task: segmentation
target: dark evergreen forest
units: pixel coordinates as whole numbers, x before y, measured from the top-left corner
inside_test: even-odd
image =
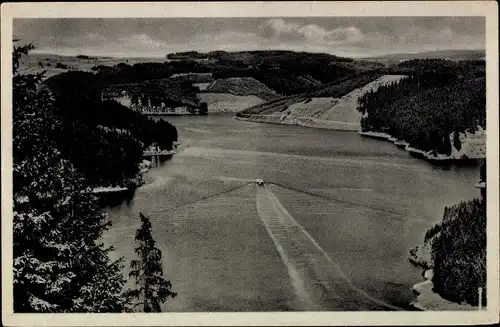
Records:
[[[463,302],[477,306],[479,298],[479,286],[483,293],[482,297],[483,301],[482,306],[486,305],[487,282],[486,271],[486,199],[482,198],[460,203],[451,207],[445,207],[442,222],[429,229],[425,236],[425,242],[430,241],[432,250],[433,275],[432,279],[435,291],[446,299],[459,303]]]
[[[455,132],[453,142],[456,148],[460,150],[460,143],[457,133],[472,132],[476,131],[478,126],[486,128],[486,80],[484,74],[484,62],[454,62],[438,59],[412,60],[401,63],[398,67],[401,73],[408,73],[408,77],[394,83],[381,87],[375,92],[370,92],[359,99],[358,111],[364,115],[361,121],[361,127],[363,131],[383,132],[401,140],[408,142],[412,147],[425,151],[432,151],[449,155],[451,150],[450,134]]]
[[[214,79],[234,77],[252,77],[261,82],[281,95],[289,95],[311,91],[320,83],[329,83],[361,71],[372,70],[376,67],[382,69],[380,64],[357,63],[352,59],[326,54],[320,54],[286,51],[264,51],[230,52],[216,51],[205,54],[194,52],[171,54],[166,57],[171,60],[163,63],[140,63],[132,65],[120,64],[110,67],[101,65],[93,67],[101,84],[108,85],[126,83],[139,83],[144,81],[169,78],[175,74],[190,72],[191,73],[211,73]],[[315,84],[309,79],[316,80]]]
[[[113,67],[95,66],[92,72],[70,71],[56,75],[42,82],[44,74],[24,75],[18,72],[19,58],[31,50],[32,46],[16,46],[13,52],[13,145],[14,233],[13,250],[15,311],[20,312],[124,312],[132,296],[142,303],[145,311],[158,311],[165,299],[172,296],[170,282],[157,279],[164,273],[160,268],[161,254],[152,241],[150,221],[141,214],[142,226],[137,235],[140,257],[131,264],[139,285],[148,278],[155,278],[160,283],[144,286],[131,293],[125,294],[121,260],[112,261],[109,257],[110,248],[104,248],[99,240],[108,225],[99,211],[97,200],[90,191],[92,187],[113,185],[132,186],[137,176],[144,149],[153,144],[170,151],[178,137],[176,127],[165,121],[152,121],[145,116],[103,96],[104,89],[128,83],[133,88],[132,101],[136,104],[160,105],[170,91],[162,81],[178,73],[212,73],[214,78],[251,76],[282,95],[339,97],[383,74],[404,74],[406,78],[368,93],[359,99],[358,111],[364,115],[361,121],[361,130],[387,133],[423,151],[450,154],[453,147],[461,149],[458,133],[475,132],[479,126],[486,128],[486,82],[484,61],[409,60],[392,67],[356,63],[351,59],[322,54],[311,54],[280,51],[265,51],[233,53],[218,51],[206,54],[191,52],[170,55],[166,63],[119,64]],[[478,304],[478,286],[486,293],[486,200],[482,198],[445,208],[443,222],[428,231],[426,241],[432,238],[433,281],[436,292],[450,300]],[[181,97],[184,101],[197,91],[193,84],[180,82],[175,87],[181,93],[168,97],[174,105]],[[485,181],[487,168],[481,167],[481,180]],[[160,299],[148,299],[154,290]]]
[[[60,117],[61,124],[52,130],[52,136],[63,156],[71,161],[84,175],[89,184],[102,186],[113,185],[123,185],[135,177],[138,171],[138,165],[142,160],[142,151],[154,142],[163,150],[172,150],[173,142],[177,140],[177,131],[175,127],[166,121],[155,122],[142,115],[127,108],[113,100],[102,100],[102,90],[95,74],[78,71],[71,71],[51,77],[45,82],[45,86],[50,90],[54,98],[54,114]]]

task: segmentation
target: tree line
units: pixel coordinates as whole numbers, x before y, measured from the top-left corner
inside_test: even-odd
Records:
[[[159,112],[161,108],[167,108],[186,107],[194,112],[200,110],[203,106],[196,95],[200,91],[198,87],[194,86],[191,81],[181,78],[173,79],[157,79],[134,83],[115,84],[104,87],[102,92],[104,97],[109,99],[113,98],[117,98],[125,95],[129,97],[133,108],[156,108]]]
[[[432,280],[435,291],[444,298],[459,303],[467,303],[475,306],[479,305],[479,288],[482,288],[482,306],[487,304],[486,248],[486,198],[480,198],[469,201],[465,201],[451,207],[445,207],[443,218],[442,222],[432,227],[426,232],[425,240],[431,242],[433,275]]]
[[[92,148],[91,142],[110,141],[99,145],[103,151],[115,151],[118,140],[92,133],[96,131],[90,123],[94,117],[91,112],[79,111],[85,109],[83,105],[79,107],[78,100],[84,100],[86,92],[92,93],[92,84],[89,90],[76,88],[84,85],[73,84],[73,93],[53,93],[42,85],[43,74],[18,74],[19,59],[34,47],[30,45],[19,46],[15,45],[13,51],[13,203],[13,291],[15,312],[54,312],[58,313],[91,312],[161,311],[161,304],[176,295],[171,289],[172,285],[163,275],[161,252],[156,247],[151,234],[151,222],[141,214],[141,226],[136,236],[138,259],[131,262],[132,271],[129,277],[135,279],[137,287],[129,290],[124,288],[125,280],[122,271],[124,258],[114,261],[109,258],[113,247],[105,247],[101,242],[101,235],[110,225],[100,211],[96,198],[91,192],[87,172],[81,167],[82,153]],[[63,136],[84,144],[74,143],[74,155],[68,157],[69,146],[62,141]],[[96,105],[101,110],[108,108],[96,99],[86,105]],[[77,134],[61,134],[78,130]],[[90,126],[85,131],[85,122]],[[133,144],[124,144],[122,149]],[[74,106],[63,109],[63,105]],[[89,138],[82,141],[81,137]]]
[[[164,150],[171,150],[178,137],[176,127],[165,121],[155,122],[140,114],[129,109],[115,101],[102,99],[102,89],[95,76],[91,73],[79,71],[72,71],[53,76],[45,81],[43,86],[50,92],[53,98],[53,113],[62,123],[51,131],[51,137],[56,143],[63,156],[72,162],[84,175],[88,183],[95,186],[122,185],[132,182],[138,173],[138,165],[142,160],[142,151],[151,144],[156,143]],[[123,133],[118,131],[128,131]]]
[[[121,63],[111,67],[101,65],[91,68],[95,72],[102,85],[108,85],[126,83],[137,83],[149,80],[162,79],[169,79],[173,74],[186,73],[211,73],[214,79],[218,79],[234,77],[253,77],[278,93],[284,95],[290,95],[313,90],[317,84],[311,83],[308,79],[312,78],[322,83],[329,83],[363,69],[363,63],[355,65],[353,59],[339,57],[331,55],[288,51],[255,51],[230,53],[221,51],[206,54],[208,60],[200,61],[199,57],[204,55],[194,52],[178,53],[169,57],[179,59],[162,63],[141,63],[130,65]]]
[[[412,147],[425,151],[450,155],[453,146],[458,150],[462,149],[458,133],[475,132],[479,126],[486,129],[486,82],[484,74],[484,62],[478,61],[453,62],[442,59],[419,59],[401,63],[397,67],[400,73],[407,73],[407,77],[395,82],[379,87],[376,91],[372,91],[359,98],[358,111],[364,115],[361,121],[362,131],[382,132],[409,143]],[[444,298],[454,302],[478,305],[479,297],[479,288],[482,288],[483,305],[486,305],[486,199],[482,197],[469,201],[465,201],[451,207],[445,207],[442,222],[430,228],[426,233],[424,242],[430,242],[432,254],[433,281],[434,291]],[[486,181],[486,166],[485,161],[480,170],[481,181]]]
[[[359,98],[357,110],[364,115],[361,121],[361,130],[366,131],[383,132],[401,140],[408,142],[412,147],[425,151],[450,155],[452,146],[449,136],[453,132],[453,145],[460,151],[461,145],[457,133],[472,132],[476,131],[478,126],[486,128],[486,108],[485,104],[486,88],[486,82],[485,77],[477,77],[474,69],[455,70],[454,68],[443,64],[438,60],[431,60],[431,65],[425,60],[418,60],[422,67],[418,70],[413,68],[413,74],[398,81],[380,87],[375,91],[371,91]],[[468,67],[463,62],[461,66]]]

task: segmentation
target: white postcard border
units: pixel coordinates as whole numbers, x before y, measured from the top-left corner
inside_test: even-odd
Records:
[[[1,8],[2,102],[2,158],[2,323],[7,326],[127,326],[206,325],[226,326],[231,325],[437,325],[478,324],[499,322],[499,208],[498,203],[499,193],[498,86],[498,3],[490,1],[417,1],[412,2],[394,1],[353,2],[220,2],[149,3],[145,2],[127,3],[3,3]],[[12,100],[12,18],[51,18],[164,17],[252,17],[349,16],[385,16],[486,16],[487,104],[487,173],[488,179],[487,200],[488,229],[487,234],[487,271],[488,305],[487,310],[475,312],[294,312],[259,313],[252,312],[214,313],[100,314],[13,314],[12,291],[12,128],[11,120]]]

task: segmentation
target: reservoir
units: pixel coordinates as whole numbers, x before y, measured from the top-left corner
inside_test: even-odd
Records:
[[[163,271],[178,296],[165,302],[164,311],[175,312],[221,311],[383,310],[407,309],[413,297],[411,287],[422,280],[422,270],[409,263],[407,259],[409,249],[423,241],[425,230],[442,219],[444,208],[480,195],[474,185],[479,179],[479,165],[439,167],[412,156],[388,142],[360,137],[356,132],[313,129],[302,127],[253,123],[236,120],[231,115],[165,117],[179,129],[180,152],[146,175],[146,184],[138,188],[131,199],[104,209],[113,225],[104,236],[104,243],[115,246],[114,257],[124,256],[126,265],[135,258],[134,241],[135,233],[140,224],[139,211],[150,218],[157,247],[163,252]],[[257,179],[263,179],[267,185],[261,187],[252,182]]]

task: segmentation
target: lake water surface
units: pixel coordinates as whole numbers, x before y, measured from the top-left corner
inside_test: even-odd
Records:
[[[134,256],[134,236],[140,222],[139,211],[151,218],[154,237],[163,254],[164,273],[179,295],[165,304],[165,311],[267,311],[310,310],[301,301],[297,286],[265,225],[256,204],[257,191],[255,184],[246,184],[259,178],[269,182],[269,189],[287,212],[302,228],[342,274],[331,278],[330,299],[314,293],[304,295],[322,310],[380,310],[379,306],[363,300],[357,295],[362,293],[391,306],[406,308],[413,297],[411,287],[422,280],[421,269],[412,266],[407,259],[408,250],[423,241],[425,230],[442,219],[443,208],[480,195],[474,185],[479,177],[479,166],[455,167],[438,167],[414,157],[390,143],[361,137],[355,132],[336,131],[238,121],[227,115],[167,117],[178,128],[181,151],[171,159],[148,173],[147,184],[137,189],[132,200],[105,209],[114,226],[104,235],[105,243],[115,245],[115,256],[124,256],[128,263]],[[318,276],[308,271],[298,271],[299,276],[307,276],[305,292]],[[358,293],[334,289],[341,284],[347,284]],[[291,256],[309,255],[297,252]],[[236,190],[209,197],[232,189]]]

